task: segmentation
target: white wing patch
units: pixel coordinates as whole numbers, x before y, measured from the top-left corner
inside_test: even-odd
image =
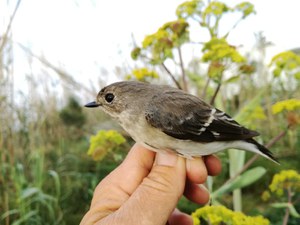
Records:
[[[234,121],[234,119],[226,115],[225,112],[220,111],[216,111],[218,110],[214,108],[211,111],[210,116],[207,121],[207,122],[204,123],[202,128],[200,130],[199,135],[207,129],[214,120],[224,121],[228,123],[229,123],[234,126],[241,127],[241,126]],[[210,132],[215,136],[220,136],[220,133],[213,131]],[[233,121],[235,122],[232,122]]]
[[[233,120],[234,122],[234,119],[226,115],[225,112],[219,111],[220,112],[217,112],[213,115],[215,115],[214,119],[222,121],[228,122],[232,125],[234,126],[241,127],[241,125],[240,125],[235,122],[232,123]]]
[[[216,109],[213,108],[211,111],[210,116],[207,121],[207,122],[204,123],[203,126],[199,131],[200,132],[196,134],[201,135],[205,130],[206,132],[206,128],[210,126],[210,125],[213,121],[215,119],[214,114],[216,113]]]
[[[214,108],[212,108],[209,116],[207,120],[198,131],[189,131],[197,135],[201,135],[203,132],[207,131],[206,130],[211,124],[214,120],[223,121],[232,125],[233,126],[241,127],[240,125],[235,122],[232,118],[225,114],[225,112],[220,111]],[[182,119],[180,119],[179,123],[182,124],[187,120],[190,120],[194,116],[193,113],[189,113],[188,116]],[[211,132],[214,136],[218,136],[222,135],[220,133],[215,131],[211,131]]]
[[[213,131],[211,131],[214,136],[220,136],[220,133]]]
[[[209,127],[209,126],[213,121],[215,118],[215,116],[214,116],[216,112],[216,109],[213,108],[211,111],[210,116],[208,119],[208,121],[202,126],[208,127]]]

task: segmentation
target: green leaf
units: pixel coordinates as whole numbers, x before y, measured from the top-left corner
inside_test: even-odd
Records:
[[[217,198],[223,195],[224,194],[232,191],[238,189],[248,186],[253,183],[255,182],[259,179],[266,173],[266,169],[262,167],[255,167],[245,172],[234,180],[224,185],[220,188],[211,194],[212,198]]]
[[[56,188],[52,188],[56,191],[56,197],[59,198],[61,193],[60,194],[61,186],[60,179],[58,173],[56,171],[52,170],[48,170],[48,174],[52,177],[54,183],[54,187]]]
[[[300,215],[295,208],[293,204],[286,202],[282,203],[275,203],[271,204],[272,207],[277,208],[288,208],[290,212],[290,213],[293,217],[300,218]]]
[[[24,215],[22,215],[22,217],[15,221],[14,221],[12,225],[19,225],[26,224],[25,222],[31,218],[31,219],[35,217],[37,214],[38,216],[38,211],[36,210],[32,210],[28,212]]]
[[[224,84],[237,82],[239,80],[240,76],[241,75],[238,75],[234,76],[230,78],[225,81],[224,80]]]
[[[25,199],[39,193],[40,191],[40,189],[33,187],[31,188],[27,188],[23,191],[21,195],[21,199]]]
[[[13,209],[8,211],[7,211],[1,215],[0,220],[0,221],[5,219],[6,217],[16,215],[20,213],[21,212],[17,209]]]
[[[293,217],[300,218],[300,215],[295,208],[294,205],[290,204],[289,204],[288,208],[289,208],[290,213]]]
[[[234,181],[232,182],[232,186],[231,188],[235,189],[240,188],[244,188],[242,187],[248,186],[253,183],[259,179],[266,173],[266,169],[262,167],[255,167],[245,172]]]
[[[287,208],[289,203],[285,202],[283,203],[274,203],[270,204],[272,207],[277,208]]]

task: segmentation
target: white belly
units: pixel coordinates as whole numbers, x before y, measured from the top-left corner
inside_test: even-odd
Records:
[[[219,142],[215,142],[203,143],[187,140],[176,139],[149,125],[146,120],[138,121],[127,123],[120,123],[123,127],[130,135],[135,141],[154,151],[172,151],[185,157],[188,158],[206,155],[212,154],[228,148],[240,148],[244,149],[249,150],[245,144],[249,145],[250,144],[241,141]]]

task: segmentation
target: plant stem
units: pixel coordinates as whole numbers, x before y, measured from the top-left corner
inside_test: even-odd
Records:
[[[209,76],[206,81],[206,84],[205,85],[201,96],[203,100],[205,99],[208,87],[211,79],[210,78]]]
[[[212,98],[210,102],[211,105],[214,105],[215,100],[219,91],[221,86],[221,82],[219,82],[217,87]]]
[[[13,12],[13,13],[10,18],[8,26],[7,25],[6,30],[2,36],[0,40],[1,40],[0,45],[0,52],[2,52],[5,45],[8,39],[8,36],[11,29],[12,23],[16,15],[16,14],[21,2],[21,0],[18,0]]]
[[[279,140],[284,136],[285,136],[287,132],[291,126],[290,124],[288,125],[286,130],[284,130],[275,137],[270,141],[268,142],[270,143],[266,144],[266,147],[269,148],[271,147]]]
[[[175,78],[174,76],[166,66],[163,62],[162,64],[161,64],[167,73],[171,78],[175,84],[176,84],[177,88],[182,89],[181,85],[179,83]]]
[[[281,224],[286,225],[288,224],[289,216],[289,208],[287,207],[285,211],[284,220],[283,218],[283,223]],[[289,186],[287,190],[288,198],[288,203],[291,204],[292,204],[292,196],[291,189]]]
[[[182,71],[182,76],[183,90],[186,91],[187,91],[187,87],[186,74],[184,68],[183,60],[182,55],[181,49],[182,48],[178,47],[178,51],[180,63],[181,73]]]
[[[235,22],[235,24],[230,28],[232,29],[228,29],[230,30],[225,34],[223,38],[227,38],[229,34],[230,34],[232,30],[234,30],[237,26],[243,19],[244,18],[240,18],[240,19]]]

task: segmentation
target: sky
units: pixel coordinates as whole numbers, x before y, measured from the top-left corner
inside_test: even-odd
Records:
[[[62,66],[73,75],[75,79],[84,80],[96,79],[104,68],[111,79],[115,79],[113,75],[116,66],[130,65],[132,61],[130,57],[130,52],[132,48],[132,35],[138,44],[142,41],[145,35],[153,33],[166,22],[176,19],[175,13],[176,7],[184,0],[97,0],[43,0],[22,0],[13,24],[12,29],[14,43],[20,43],[30,49],[34,54],[43,56],[53,64]],[[230,43],[234,45],[243,45],[245,49],[251,50],[255,40],[254,34],[262,30],[268,41],[275,44],[268,49],[267,53],[268,61],[273,55],[282,51],[300,46],[300,34],[298,30],[300,18],[300,1],[290,0],[265,1],[259,0],[251,0],[257,13],[252,15],[240,24],[229,36]],[[19,84],[23,82],[22,75],[28,73],[29,67],[25,54],[16,45],[14,57],[17,76]],[[7,16],[2,21],[3,25],[7,24],[7,18],[11,14],[15,1],[9,1],[8,7],[4,0],[0,0],[0,14]],[[226,3],[232,6],[242,1],[227,0]],[[231,22],[229,18],[222,26],[226,30]],[[206,34],[199,34],[199,38],[204,38]],[[4,28],[0,28],[1,33]]]

